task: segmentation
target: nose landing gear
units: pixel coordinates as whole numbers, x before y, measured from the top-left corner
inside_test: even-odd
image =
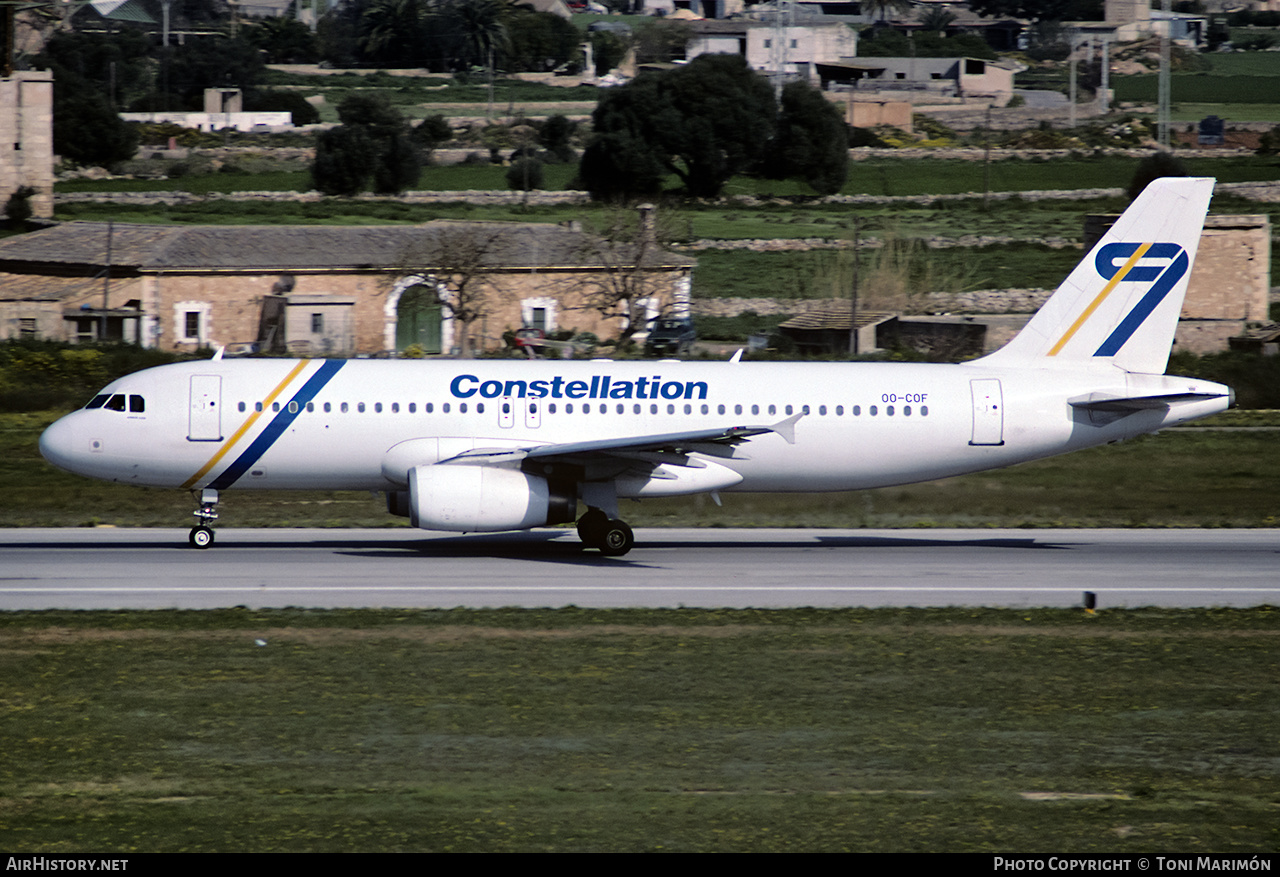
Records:
[[[189,533],[189,543],[194,547],[200,549],[207,549],[213,545],[215,537],[214,530],[209,525],[218,518],[216,507],[218,500],[218,490],[209,488],[201,490],[200,499],[201,505],[199,510],[192,513],[199,519],[199,524],[191,529]]]

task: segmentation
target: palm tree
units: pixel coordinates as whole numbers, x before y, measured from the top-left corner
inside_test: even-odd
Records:
[[[945,8],[933,6],[919,16],[919,21],[925,30],[944,34],[947,28],[958,18]]]
[[[506,4],[501,0],[454,0],[447,9],[446,18],[451,28],[457,35],[463,60],[468,66],[475,60],[482,60],[487,68],[489,85],[488,116],[492,116],[494,64],[495,53],[506,45],[507,31],[505,20]]]
[[[904,14],[910,11],[912,7],[911,0],[862,0],[861,9],[865,12],[878,13],[881,21],[884,22],[889,12]]]
[[[429,14],[422,0],[373,0],[360,18],[358,45],[366,55],[377,63],[389,66],[406,66],[419,59],[423,33],[423,23]]]

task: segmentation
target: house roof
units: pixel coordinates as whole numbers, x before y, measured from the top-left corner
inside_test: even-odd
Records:
[[[851,306],[841,303],[807,311],[779,324],[779,328],[803,331],[849,331],[851,327]],[[865,311],[860,310],[857,315],[857,327],[861,328],[877,324],[893,317],[893,312]]]
[[[46,269],[95,269],[107,265],[109,245],[111,266],[146,273],[173,271],[271,271],[444,269],[467,258],[492,269],[510,269],[618,267],[636,259],[631,245],[611,246],[590,235],[561,226],[511,223],[437,222],[410,226],[163,226],[96,222],[72,222],[0,240],[0,271],[31,273]],[[654,247],[645,252],[641,266],[648,268],[692,268],[696,260]]]

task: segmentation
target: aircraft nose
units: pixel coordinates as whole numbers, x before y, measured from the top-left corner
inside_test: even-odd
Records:
[[[39,449],[41,454],[50,464],[68,471],[80,473],[84,471],[88,456],[96,450],[101,450],[101,440],[86,438],[77,421],[79,412],[75,412],[60,419],[48,427],[42,434],[39,440]]]

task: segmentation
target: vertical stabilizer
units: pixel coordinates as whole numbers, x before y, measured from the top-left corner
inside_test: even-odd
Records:
[[[1130,372],[1163,374],[1165,369],[1214,184],[1213,178],[1161,178],[1150,183],[1011,343],[980,361],[988,365],[1040,367],[1058,363],[1066,365],[1112,365]]]

